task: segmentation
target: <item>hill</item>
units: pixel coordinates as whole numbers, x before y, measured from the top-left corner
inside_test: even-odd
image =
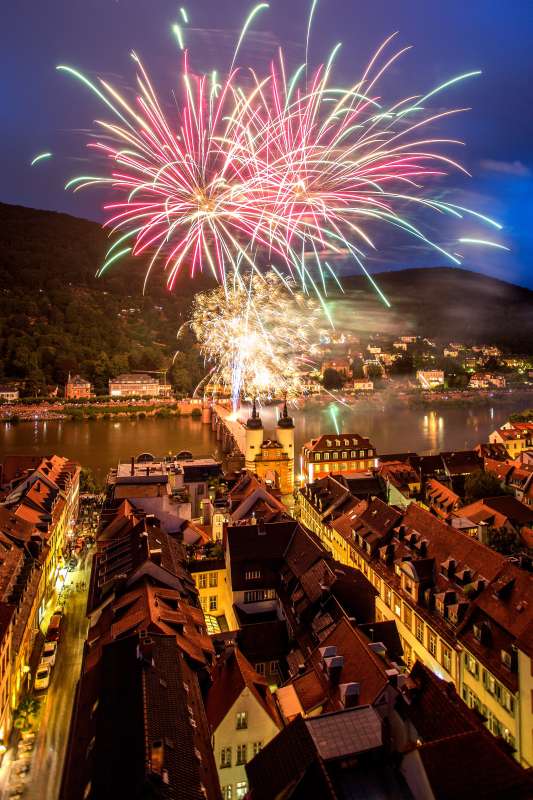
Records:
[[[393,306],[387,310],[374,292],[369,290],[369,282],[362,276],[343,279],[346,297],[336,304],[336,312],[341,320],[352,319],[351,326],[363,330],[374,329],[395,332],[412,332],[435,338],[441,341],[463,341],[469,343],[494,343],[509,351],[525,353],[533,353],[533,291],[477,273],[457,268],[417,268],[377,274],[375,278]]]
[[[172,365],[172,359],[177,347],[176,330],[186,318],[193,292],[208,286],[209,281],[191,283],[185,277],[171,296],[165,289],[162,276],[159,272],[150,283],[146,294],[141,293],[146,265],[137,259],[126,260],[99,280],[94,276],[109,245],[107,235],[98,224],[63,214],[0,204],[0,379],[21,379],[27,383],[27,393],[43,391],[45,385],[63,384],[69,372],[78,372],[93,382],[98,392],[105,393],[109,376],[129,370],[164,370],[170,367],[169,378],[181,391],[189,391],[205,373],[196,352],[191,359],[179,358]],[[193,343],[189,340],[181,344],[189,350]]]
[[[107,235],[98,224],[63,214],[0,204],[0,379],[24,379],[28,392],[42,391],[45,385],[63,384],[69,372],[79,372],[93,382],[98,392],[105,393],[108,377],[127,370],[169,370],[169,378],[179,391],[189,391],[205,373],[191,338],[180,343],[180,348],[188,353],[171,362],[176,349],[176,331],[187,316],[193,293],[212,285],[208,277],[189,281],[186,274],[171,295],[166,291],[160,270],[150,281],[145,295],[141,294],[145,267],[140,259],[123,260],[100,279],[94,278],[108,245]],[[465,270],[436,268],[404,270],[378,274],[377,280],[393,306],[386,310],[364,277],[343,278],[346,294],[331,297],[337,327],[363,331],[415,332],[440,339],[491,342],[515,351],[533,352],[533,292]]]

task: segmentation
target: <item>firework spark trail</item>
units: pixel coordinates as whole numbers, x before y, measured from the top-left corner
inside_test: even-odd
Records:
[[[210,369],[209,383],[230,392],[235,411],[243,393],[262,399],[272,396],[299,396],[302,390],[302,373],[307,372],[314,366],[313,356],[319,340],[320,304],[270,271],[263,275],[256,273],[242,273],[232,286],[225,289],[221,286],[211,291],[196,295],[189,325],[199,342],[206,364]]]
[[[338,44],[324,64],[311,71],[308,63],[311,23],[317,12],[317,0],[312,0],[306,39],[306,60],[291,76],[287,76],[281,50],[265,76],[250,70],[248,78],[234,66],[247,30],[268,4],[259,2],[248,15],[238,39],[228,77],[219,81],[218,73],[195,75],[190,71],[188,50],[184,50],[178,109],[170,119],[136,54],[138,96],[134,102],[126,99],[104,80],[94,83],[72,68],[60,66],[92,89],[116,119],[97,123],[111,143],[92,142],[90,146],[104,157],[108,167],[102,175],[76,177],[66,185],[78,189],[93,185],[107,186],[116,198],[106,204],[110,232],[121,234],[107,252],[100,273],[124,255],[150,255],[146,278],[160,261],[167,272],[170,289],[186,265],[191,277],[207,268],[225,288],[243,271],[272,270],[298,280],[305,292],[315,292],[323,304],[327,275],[332,271],[325,257],[348,255],[367,276],[385,304],[390,304],[364,266],[365,254],[376,247],[373,238],[375,227],[396,229],[417,240],[455,264],[461,264],[459,257],[426,235],[415,219],[419,209],[499,227],[493,220],[474,211],[427,196],[425,184],[453,170],[467,171],[443,151],[460,141],[429,135],[430,127],[464,110],[459,108],[436,113],[427,105],[435,96],[480,72],[458,75],[423,94],[385,103],[377,92],[381,78],[409,48],[392,49],[395,33],[378,48],[361,77],[345,90],[331,83]],[[463,243],[498,246],[474,235]],[[184,49],[181,26],[172,28]]]

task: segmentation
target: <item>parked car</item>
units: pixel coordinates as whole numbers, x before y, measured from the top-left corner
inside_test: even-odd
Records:
[[[57,649],[57,641],[46,641],[41,655],[41,663],[48,663],[52,668],[55,664]]]
[[[55,613],[51,618],[46,635],[46,642],[58,641],[60,637],[61,624],[62,620],[62,613]]]
[[[38,667],[36,674],[34,683],[34,687],[36,691],[44,691],[48,689],[50,681],[51,672],[51,668],[49,664],[41,662]]]

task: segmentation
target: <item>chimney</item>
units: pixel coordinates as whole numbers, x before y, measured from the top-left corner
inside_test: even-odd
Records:
[[[137,657],[147,665],[153,665],[153,659],[154,641],[150,636],[146,635],[146,631],[141,631],[139,637],[139,644],[137,650]]]
[[[132,455],[131,460],[131,476],[134,476],[135,474],[135,459]]]
[[[353,708],[359,705],[360,687],[360,683],[356,682],[350,682],[339,685],[341,703],[345,709]]]
[[[329,680],[331,686],[339,686],[344,660],[342,655],[337,655],[330,658],[323,659],[325,664]]]

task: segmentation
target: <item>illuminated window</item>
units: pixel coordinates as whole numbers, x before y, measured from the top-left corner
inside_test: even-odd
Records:
[[[452,652],[450,648],[442,642],[441,647],[441,663],[445,670],[451,674],[452,668]]]
[[[237,712],[236,717],[236,729],[239,730],[245,729],[248,727],[247,720],[247,711],[240,711],[242,712]]]
[[[342,459],[345,460],[348,458],[348,453],[345,451],[343,451],[342,454]]]
[[[232,747],[225,747],[221,749],[220,766],[222,768],[226,768],[231,767],[232,757]]]
[[[233,795],[232,790],[232,786],[231,784],[226,786],[222,786],[222,796],[223,800],[232,800]]]
[[[212,589],[213,588],[218,586],[218,573],[214,572],[209,574],[209,585]]]
[[[246,764],[247,760],[247,744],[242,744],[237,746],[237,750],[236,765],[241,765]]]
[[[404,622],[407,628],[408,627],[411,631],[412,625],[412,613],[410,608],[406,605],[404,605]]]
[[[217,599],[217,595],[213,595],[209,597],[209,611],[213,611],[217,610],[217,604],[218,606]]]
[[[430,653],[433,657],[436,657],[437,649],[437,637],[432,631],[428,631],[428,649]]]
[[[261,576],[261,570],[250,570],[245,572],[245,578],[246,580],[259,579]]]
[[[262,741],[258,741],[253,743],[253,754],[254,756],[258,754],[262,748]]]
[[[203,589],[207,588],[207,573],[203,573],[198,575],[198,579],[199,589]]]
[[[332,455],[334,460],[338,460],[338,456],[339,456],[338,452],[334,451]]]
[[[329,460],[330,456],[331,455],[327,452],[326,452],[323,454],[324,460]]]
[[[394,612],[399,618],[401,615],[401,601],[399,597],[395,594],[394,597]]]
[[[246,781],[236,782],[236,800],[243,800],[247,793],[248,787]]]
[[[419,617],[415,617],[415,636],[418,641],[423,642],[424,640],[424,622]]]

